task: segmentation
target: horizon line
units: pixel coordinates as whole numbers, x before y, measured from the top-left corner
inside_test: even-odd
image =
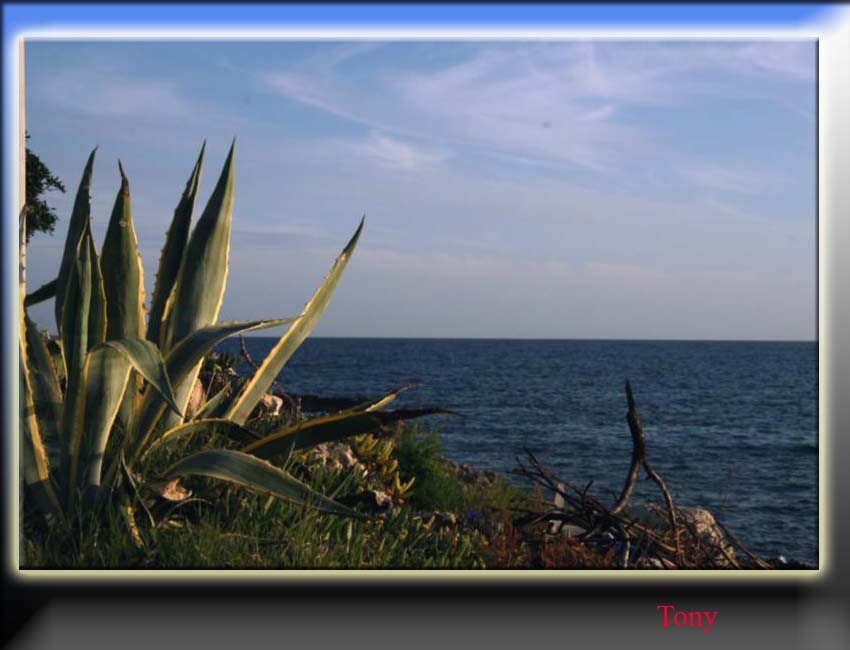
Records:
[[[322,336],[309,336],[308,339],[342,339],[369,340],[440,340],[463,341],[573,341],[626,342],[708,342],[749,343],[818,343],[819,339],[759,339],[709,338],[705,339],[691,338],[644,338],[584,337],[515,337],[481,336],[361,336],[326,335]],[[243,335],[243,338],[279,338],[279,336],[273,336],[250,333]]]

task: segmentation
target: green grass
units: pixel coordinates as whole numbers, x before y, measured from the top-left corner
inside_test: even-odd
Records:
[[[24,568],[240,568],[482,568],[480,551],[483,537],[474,531],[430,528],[409,509],[398,508],[383,516],[361,521],[340,518],[256,495],[245,490],[228,488],[214,503],[194,502],[183,507],[179,517],[159,529],[145,524],[143,516],[136,516],[137,526],[144,543],[142,548],[135,546],[124,519],[115,516],[106,522],[84,519],[71,529],[54,526],[36,530],[30,525],[26,531],[22,562]]]

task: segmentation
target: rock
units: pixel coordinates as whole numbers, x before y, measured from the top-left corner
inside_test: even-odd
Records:
[[[179,479],[176,478],[169,481],[160,481],[147,483],[148,487],[159,496],[166,500],[178,502],[188,499],[193,493],[179,484]]]
[[[368,510],[372,512],[385,512],[391,510],[394,505],[391,495],[385,491],[372,489],[369,489],[362,492],[337,498],[337,501],[345,505],[354,506],[363,506]]]
[[[380,509],[386,509],[392,507],[392,496],[384,491],[372,490],[368,492],[374,500],[375,505]]]
[[[549,521],[549,527],[548,532],[553,535],[559,533],[562,529],[564,525],[562,519],[554,519]],[[554,497],[553,504],[556,510],[564,510],[566,505],[564,498],[560,492],[556,492]],[[565,490],[565,487],[563,483],[558,483],[557,488],[561,491]]]
[[[392,510],[395,505],[391,494],[385,491],[376,489],[367,489],[360,492],[346,494],[338,496],[335,500],[339,503],[351,507],[359,507],[373,513],[384,513]]]
[[[282,398],[272,394],[266,393],[262,397],[252,412],[250,418],[253,419],[263,417],[276,417],[280,415],[282,411],[284,403]]]
[[[707,557],[719,566],[731,566],[729,559],[735,557],[734,550],[711,512],[703,508],[698,507],[676,506],[677,520],[688,529],[694,532],[703,551],[707,553]],[[670,529],[668,512],[666,508],[655,504],[643,504],[629,507],[626,512],[627,516],[652,529],[662,532],[670,533]]]
[[[283,399],[275,395],[265,393],[260,401],[266,415],[277,416],[279,415],[283,407]]]
[[[587,532],[585,529],[579,526],[570,524],[562,524],[558,532],[561,536],[572,537],[577,537]]]
[[[324,465],[330,465],[336,469],[353,469],[359,471],[365,476],[368,472],[367,468],[363,464],[355,455],[351,446],[345,443],[335,442],[318,444],[313,450],[319,460]]]

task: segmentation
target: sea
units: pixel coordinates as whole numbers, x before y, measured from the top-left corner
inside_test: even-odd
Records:
[[[398,398],[392,407],[441,406],[458,414],[424,417],[422,425],[438,431],[448,459],[506,475],[517,484],[527,484],[512,472],[528,450],[561,478],[583,486],[592,481],[590,491],[605,502],[614,503],[630,466],[631,440],[626,419],[625,381],[630,380],[645,432],[649,462],[663,476],[677,504],[706,507],[752,551],[764,557],[783,557],[813,565],[818,563],[818,359],[817,342],[432,339],[310,338],[300,347],[279,376],[279,383],[288,392],[326,397],[377,398],[408,384],[416,385]],[[247,336],[245,342],[253,359],[260,361],[277,339]],[[642,480],[632,501],[662,500],[653,481]],[[218,349],[237,354],[238,341],[229,339]]]

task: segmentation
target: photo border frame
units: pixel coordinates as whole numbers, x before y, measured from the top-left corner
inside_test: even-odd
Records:
[[[3,327],[5,430],[15,433],[4,440],[6,510],[5,569],[12,582],[34,588],[79,584],[102,586],[132,584],[155,586],[233,582],[242,584],[326,587],[331,584],[381,585],[414,583],[422,585],[491,584],[549,586],[625,583],[677,585],[700,583],[716,585],[747,583],[817,584],[833,575],[832,539],[835,514],[832,496],[836,397],[830,380],[838,335],[833,328],[837,277],[825,263],[832,255],[837,228],[829,191],[840,181],[829,162],[841,140],[834,138],[836,118],[831,112],[841,95],[830,74],[846,65],[846,53],[837,42],[848,33],[848,10],[840,7],[803,10],[789,4],[783,9],[764,5],[762,10],[715,6],[714,12],[692,6],[668,6],[641,15],[637,6],[613,23],[614,14],[582,5],[554,5],[530,8],[502,5],[481,24],[483,5],[462,5],[456,12],[447,6],[372,5],[363,14],[355,14],[356,7],[287,5],[244,8],[215,5],[202,26],[164,5],[128,6],[102,5],[52,7],[53,15],[38,5],[6,5],[4,15],[4,177],[3,232],[4,324],[16,323],[16,240],[17,194],[21,183],[19,162],[23,145],[21,75],[21,42],[30,39],[124,38],[169,40],[242,38],[341,39],[474,39],[493,40],[601,38],[644,39],[677,38],[818,40],[819,55],[818,98],[818,262],[819,446],[819,568],[812,570],[669,571],[488,570],[484,571],[356,570],[146,570],[72,571],[20,570],[14,541],[19,514],[18,470],[17,415],[17,380],[13,370],[18,358],[14,328]],[[199,15],[199,5],[190,5],[192,15]]]

